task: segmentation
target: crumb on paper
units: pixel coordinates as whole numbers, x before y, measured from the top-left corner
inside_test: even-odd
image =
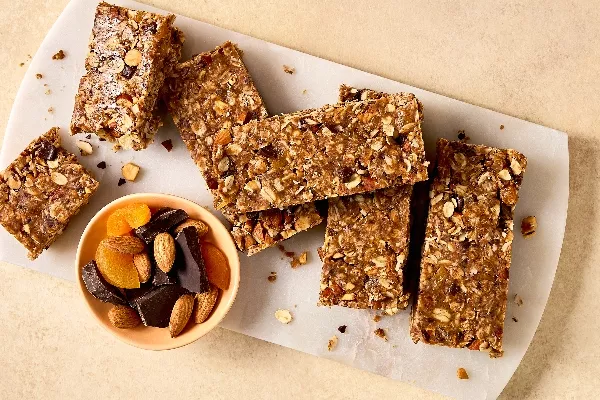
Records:
[[[518,319],[514,316],[513,315],[512,319],[514,322],[518,322]]]
[[[169,139],[162,142],[161,143],[162,146],[169,152],[171,151],[173,147],[172,141],[173,140]]]
[[[107,140],[104,138],[99,138],[99,141],[103,142]]]
[[[128,181],[134,181],[137,177],[140,170],[139,166],[133,163],[130,162],[124,165],[123,165],[121,169],[123,178],[124,178]]]
[[[290,74],[290,75],[295,73],[295,68],[291,67],[287,65],[283,65],[283,69],[285,73]]]
[[[269,276],[267,278],[268,281],[272,283],[276,281],[277,279],[277,273],[275,272],[271,272]]]
[[[286,257],[291,258],[295,257],[295,253],[292,251],[287,251],[284,246],[280,244],[280,245],[277,246],[278,248]]]
[[[46,95],[50,95],[51,94],[51,90],[49,89],[48,88],[45,92]]]
[[[278,309],[275,313],[275,318],[280,322],[283,324],[289,324],[292,320],[293,318],[289,310],[282,309]]]
[[[307,89],[304,89],[302,92],[303,95],[306,95],[308,93]]]
[[[61,60],[65,58],[65,52],[61,49],[56,53],[52,56],[53,61],[54,60]]]
[[[119,186],[121,186],[125,184],[126,182],[127,181],[123,178],[119,178],[118,185]]]
[[[523,237],[527,239],[533,237],[535,234],[538,226],[536,217],[534,216],[528,216],[524,218],[523,218],[521,222],[521,232]]]
[[[462,367],[457,369],[457,375],[458,379],[469,379],[469,377],[467,371],[463,368]]]
[[[334,335],[329,339],[327,347],[328,351],[331,351],[335,349],[338,343],[338,337],[335,335]]]
[[[87,134],[89,135],[86,135],[86,139],[91,139],[91,134]]]
[[[305,251],[298,256],[294,256],[290,263],[291,267],[295,269],[296,268],[307,263],[307,252]]]
[[[465,142],[470,140],[470,137],[466,135],[464,130],[459,130],[458,133],[458,139]]]
[[[376,315],[373,317],[373,321],[377,323],[377,322],[381,321],[382,317],[381,315]]]
[[[504,129],[504,125],[502,123],[500,126],[500,130],[503,130]]]
[[[18,64],[20,65],[18,66],[22,67],[26,64],[23,62],[22,62]]]
[[[388,341],[386,334],[384,330],[385,329],[379,328],[374,331],[374,333],[375,335],[385,340],[386,341]]]
[[[53,113],[54,112],[54,108],[53,107],[49,107],[47,111],[49,112],[47,113]]]
[[[36,79],[42,79],[43,77],[44,76],[40,73],[38,73],[35,75]]]
[[[80,140],[79,139],[76,143],[76,144],[79,149],[82,156],[86,156],[91,154],[93,153],[93,149],[92,145],[88,142]]]
[[[344,334],[346,332],[347,326],[348,325],[342,325],[338,327],[338,330],[339,332]]]
[[[514,299],[514,303],[518,306],[519,306],[523,305],[523,301],[521,297],[517,294],[515,294]]]
[[[105,169],[106,167],[107,166],[105,161],[102,161],[98,163],[97,166],[97,167],[101,169]]]

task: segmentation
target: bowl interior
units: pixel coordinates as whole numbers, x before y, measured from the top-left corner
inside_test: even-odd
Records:
[[[115,200],[107,205],[98,212],[88,224],[81,237],[77,251],[75,266],[80,290],[85,303],[92,314],[102,326],[122,341],[137,347],[154,350],[160,350],[176,348],[193,342],[214,328],[224,317],[233,304],[239,287],[240,269],[238,253],[234,243],[228,231],[219,220],[206,209],[188,200],[171,195],[161,194],[142,193],[129,195]],[[97,246],[106,235],[106,222],[110,214],[115,210],[132,203],[145,203],[152,209],[163,207],[179,208],[184,210],[193,218],[201,220],[209,226],[209,232],[203,240],[213,243],[224,253],[228,260],[231,273],[230,287],[221,293],[217,305],[207,320],[201,324],[190,323],[182,333],[176,338],[170,337],[168,328],[158,328],[141,326],[131,329],[119,329],[112,326],[108,319],[108,312],[112,305],[96,299],[87,290],[81,277],[81,271],[84,265],[94,258]]]

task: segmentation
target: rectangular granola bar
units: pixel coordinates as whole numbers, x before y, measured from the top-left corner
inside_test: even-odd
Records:
[[[92,132],[109,141],[115,143],[115,148],[142,150],[152,142],[155,134],[162,123],[156,111],[158,95],[166,77],[179,57],[183,40],[182,34],[172,26],[175,16],[170,14],[166,16],[142,11],[136,11],[102,2],[97,6],[88,53],[85,64],[87,73],[81,78],[71,122],[71,133]]]
[[[212,51],[200,54],[176,67],[173,74],[166,82],[166,103],[181,136],[193,159],[211,190],[216,189],[219,176],[215,175],[211,155],[215,143],[224,144],[232,142],[228,128],[246,123],[251,120],[267,118],[267,110],[243,62],[239,51],[233,43],[227,42]],[[323,220],[312,202],[280,210],[274,209],[246,214],[238,214],[234,208],[225,208],[221,210],[233,226],[232,234],[239,249],[252,255],[275,244],[299,232],[320,224]]]
[[[522,154],[514,150],[507,150],[440,139],[437,144],[438,162],[437,173],[430,192],[430,203],[425,240],[422,255],[418,298],[412,314],[410,331],[413,341],[455,347],[466,347],[473,350],[490,350],[490,357],[499,357],[503,353],[502,344],[513,236],[513,213],[527,161]]]
[[[71,218],[87,203],[99,184],[85,168],[78,162],[77,157],[60,146],[60,137],[57,128],[52,128],[48,132],[31,142],[18,158],[7,167],[0,178],[0,224],[22,244],[29,252],[28,256],[32,260],[36,258],[57,239],[66,227]]]
[[[405,185],[378,190],[374,192],[330,199],[325,240],[321,253],[323,264],[321,279],[320,305],[330,306],[337,305],[361,309],[368,308],[385,310],[387,314],[394,314],[400,309],[407,308],[409,295],[405,288],[404,269],[407,257],[410,226],[410,202],[412,191],[412,185]]]
[[[258,211],[271,208],[281,208],[313,201],[371,191],[401,184],[410,184],[427,179],[427,171],[421,131],[422,107],[413,94],[402,93],[384,96],[378,99],[346,103],[272,117],[231,128],[232,142],[225,144],[217,144],[213,150],[213,162],[214,174],[218,177],[216,207],[220,209],[233,207],[239,212]]]

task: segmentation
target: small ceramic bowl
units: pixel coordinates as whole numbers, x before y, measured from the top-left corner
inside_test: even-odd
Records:
[[[96,320],[108,331],[122,341],[140,348],[154,350],[163,350],[177,348],[188,344],[200,338],[214,328],[225,316],[231,307],[238,292],[240,277],[240,264],[238,254],[234,243],[228,231],[219,220],[204,208],[188,200],[167,194],[145,193],[127,195],[115,200],[104,207],[91,219],[81,237],[77,250],[75,266],[80,291],[87,307]],[[141,325],[132,329],[120,329],[113,327],[108,318],[108,312],[112,305],[101,301],[93,297],[87,290],[81,277],[82,268],[94,257],[98,244],[106,235],[106,221],[112,212],[131,203],[145,203],[152,209],[163,207],[179,208],[185,210],[191,218],[198,219],[206,223],[209,227],[209,233],[202,239],[214,244],[224,253],[228,260],[231,273],[230,285],[227,290],[221,291],[217,305],[208,319],[203,324],[196,324],[190,323],[180,335],[174,338],[170,337],[168,328],[157,328]]]

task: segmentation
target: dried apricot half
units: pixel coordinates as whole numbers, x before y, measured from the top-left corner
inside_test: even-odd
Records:
[[[128,234],[132,229],[126,220],[124,214],[124,209],[117,209],[108,217],[107,224],[107,236],[120,236]]]
[[[150,209],[146,204],[140,203],[134,203],[127,206],[123,208],[125,218],[130,227],[134,229],[144,225],[150,221],[151,217],[151,213]]]
[[[138,274],[133,261],[133,255],[120,253],[110,250],[101,242],[96,251],[95,258],[98,269],[106,281],[115,287],[128,289],[139,288],[140,284]]]
[[[201,242],[201,251],[209,281],[220,289],[223,290],[227,290],[230,282],[230,270],[226,256],[214,245],[208,242]]]

